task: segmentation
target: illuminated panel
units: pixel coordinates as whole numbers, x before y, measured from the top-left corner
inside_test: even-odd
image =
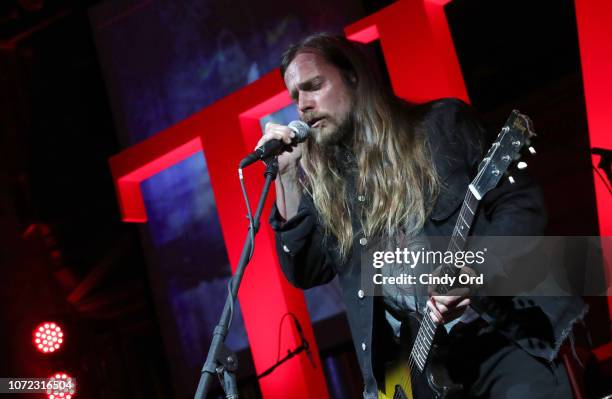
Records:
[[[276,69],[257,81],[175,125],[111,158],[110,162],[118,194],[123,220],[129,222],[146,222],[146,214],[140,186],[142,181],[200,151],[205,152],[212,186],[229,259],[233,268],[237,264],[246,232],[246,225],[236,170],[239,160],[252,149],[261,135],[260,118],[289,104],[290,98]],[[379,38],[394,91],[401,97],[414,102],[422,102],[441,97],[457,97],[469,102],[443,9],[444,0],[404,0],[396,3],[347,27],[345,31],[349,38],[367,43]],[[256,370],[259,374],[275,362],[276,334],[270,334],[271,326],[277,326],[282,315],[291,310],[303,322],[306,335],[316,354],[317,368],[313,370],[304,355],[285,364],[260,381],[262,395],[267,398],[327,398],[328,394],[317,349],[302,292],[288,285],[278,265],[274,251],[274,236],[267,223],[262,223],[262,228],[257,238],[257,253],[247,271],[240,289],[239,298]],[[257,198],[263,184],[262,167],[258,164],[245,172],[251,198]],[[299,337],[294,329],[282,337],[284,345],[299,344]]]
[[[610,76],[612,68],[612,4],[608,0],[576,0],[575,4],[580,52],[582,73],[589,134],[590,146],[612,149],[612,126],[610,93],[612,93],[612,80]],[[600,236],[612,236],[612,196],[599,176],[594,172],[595,189],[600,232]],[[606,276],[609,288],[612,282],[612,247],[604,245],[604,255],[607,265]],[[612,318],[612,293],[609,289],[608,295],[609,313]],[[595,166],[599,163],[599,156],[593,155],[591,160]]]
[[[76,395],[76,382],[71,376],[66,373],[62,372],[57,372],[48,378],[49,387],[47,389],[47,399],[73,399]]]
[[[60,326],[53,322],[45,322],[40,324],[33,330],[33,343],[38,351],[47,354],[53,353],[62,347],[64,340],[64,334]]]
[[[450,1],[438,0],[408,0],[395,3],[345,28],[346,36],[350,39],[366,43],[379,39],[394,91],[399,96],[411,102],[420,103],[443,97],[457,97],[469,103],[469,100],[444,11],[444,5]]]
[[[277,69],[257,81],[208,107],[175,125],[111,158],[110,163],[121,205],[122,216],[125,221],[140,222],[147,221],[139,184],[144,180],[200,151],[205,153],[216,205],[230,263],[234,271],[239,259],[247,229],[245,210],[237,176],[237,166],[242,157],[254,147],[261,135],[259,119],[290,104],[290,99]],[[257,237],[257,252],[246,271],[239,293],[239,298],[256,372],[261,373],[276,362],[277,335],[276,329],[281,318],[286,312],[293,312],[302,322],[306,336],[316,356],[317,368],[313,369],[306,356],[297,356],[260,381],[261,390],[265,398],[328,398],[328,393],[303,293],[288,284],[276,260],[273,231],[265,221]],[[245,171],[250,197],[254,203],[263,185],[262,167],[257,165]],[[282,339],[284,349],[296,347],[302,342],[295,330],[287,329]],[[266,209],[270,209],[273,199],[271,194]]]

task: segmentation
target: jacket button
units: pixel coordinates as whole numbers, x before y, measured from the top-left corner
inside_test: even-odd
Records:
[[[365,196],[361,195],[358,196],[358,201],[363,202],[365,201]]]
[[[283,245],[283,250],[285,253],[289,253],[290,251],[290,249],[285,245]]]
[[[364,298],[364,291],[360,289],[357,294],[360,299]]]
[[[365,343],[362,343],[361,346],[362,350],[365,351],[366,351],[366,347],[367,348]]]
[[[367,238],[363,237],[359,240],[359,243],[363,246],[365,246],[366,245],[368,241],[367,242]]]

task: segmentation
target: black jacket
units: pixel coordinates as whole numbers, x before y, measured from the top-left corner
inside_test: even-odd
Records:
[[[361,232],[354,237],[354,249],[346,263],[340,264],[338,253],[331,245],[324,245],[323,231],[317,220],[317,212],[310,197],[303,194],[297,215],[284,224],[275,207],[269,221],[276,232],[277,249],[282,270],[292,285],[304,289],[329,282],[338,275],[354,343],[365,384],[364,397],[376,397],[377,385],[374,375],[375,349],[374,331],[378,328],[379,301],[363,293],[360,272],[360,247],[369,245]],[[423,231],[429,236],[451,236],[468,186],[483,155],[482,146],[484,130],[465,103],[455,99],[444,99],[417,106],[414,110],[425,125],[431,151],[443,188]],[[474,297],[472,304],[482,317],[532,355],[551,361],[576,320],[584,315],[585,307],[581,299],[565,297]],[[546,218],[540,191],[523,176],[517,176],[518,184],[503,184],[488,193],[482,200],[472,228],[472,235],[509,236],[542,236]],[[487,262],[500,268],[511,263],[511,259],[529,251],[529,247],[511,254],[497,253],[496,262]],[[534,330],[534,319],[539,327]]]

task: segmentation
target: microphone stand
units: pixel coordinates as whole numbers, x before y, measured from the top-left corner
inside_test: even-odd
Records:
[[[235,273],[231,281],[231,288],[226,299],[219,322],[215,328],[207,357],[201,372],[200,378],[194,399],[204,399],[210,389],[215,373],[219,376],[227,399],[238,399],[238,393],[235,372],[237,368],[237,356],[227,348],[225,344],[231,313],[232,304],[237,294],[249,257],[252,248],[254,244],[251,240],[258,231],[260,218],[269,189],[278,172],[278,160],[274,157],[266,161],[265,180],[264,185],[253,220],[253,236],[249,230],[245,241],[240,259]]]

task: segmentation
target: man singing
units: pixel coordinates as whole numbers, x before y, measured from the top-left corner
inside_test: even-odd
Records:
[[[513,299],[470,297],[466,295],[433,295],[428,299],[418,295],[402,298],[395,296],[374,297],[361,290],[361,255],[371,243],[386,240],[407,244],[422,242],[424,236],[451,236],[466,189],[482,157],[483,130],[465,103],[454,99],[444,99],[416,106],[396,97],[382,79],[365,46],[335,35],[317,34],[307,38],[284,53],[281,65],[281,74],[302,118],[312,129],[312,138],[278,157],[279,173],[276,182],[276,203],[270,222],[276,233],[278,255],[284,274],[294,286],[305,289],[328,282],[338,275],[354,343],[364,381],[364,398],[376,398],[381,387],[382,343],[398,333],[398,326],[406,314],[427,309],[436,322],[448,326],[459,322],[462,332],[451,348],[448,364],[451,376],[463,384],[467,398],[571,398],[566,371],[556,356],[572,325],[583,313],[584,305],[574,298],[534,298],[525,303],[549,328],[546,334],[525,333],[525,321],[515,316]],[[471,232],[481,235],[541,235],[546,219],[539,190],[524,183],[498,187],[483,198]],[[287,126],[268,123],[258,146],[274,138],[289,143],[294,134]]]

